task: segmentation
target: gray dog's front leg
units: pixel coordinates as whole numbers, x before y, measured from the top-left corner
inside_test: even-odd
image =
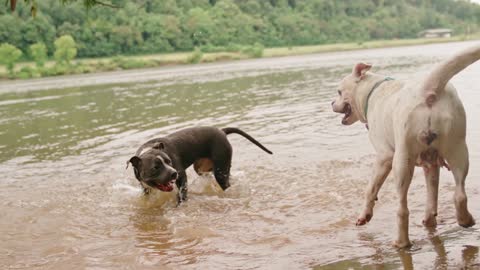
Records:
[[[187,177],[185,172],[183,171],[184,172],[179,172],[179,175],[177,181],[176,179],[176,184],[178,188],[177,201],[177,205],[179,205],[183,202],[187,200],[187,195],[188,191],[187,184]]]

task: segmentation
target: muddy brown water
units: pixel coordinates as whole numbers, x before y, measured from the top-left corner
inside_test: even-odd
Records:
[[[432,232],[423,228],[422,221],[425,204],[425,182],[418,168],[409,193],[410,233],[415,246],[408,250],[395,250],[391,244],[395,237],[397,205],[393,178],[389,177],[379,196],[372,221],[364,227],[355,227],[355,219],[361,208],[364,189],[370,176],[374,154],[363,125],[341,126],[341,116],[331,112],[330,103],[334,96],[337,82],[358,61],[367,60],[375,65],[375,71],[401,79],[428,72],[434,63],[457,51],[479,42],[466,42],[345,52],[144,70],[0,83],[0,269],[357,269],[435,269],[480,268],[479,248],[480,240],[479,225],[464,230],[456,224],[453,201],[454,182],[450,172],[442,171],[440,188],[438,228]],[[189,201],[176,208],[174,193],[158,193],[144,197],[131,169],[125,171],[125,163],[143,141],[194,125],[235,126],[247,131],[275,153],[271,157],[238,135],[228,135],[234,149],[230,190],[222,192],[211,176],[198,177],[192,169],[188,170],[190,193]],[[471,213],[480,220],[480,62],[463,71],[453,79],[466,108],[471,165],[467,188]]]

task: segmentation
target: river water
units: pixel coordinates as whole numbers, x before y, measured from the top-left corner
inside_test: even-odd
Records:
[[[395,238],[397,202],[393,177],[389,177],[380,193],[372,221],[364,227],[355,227],[356,218],[363,204],[363,191],[371,175],[374,153],[363,125],[341,126],[341,116],[331,112],[330,103],[336,94],[336,84],[356,62],[364,60],[373,63],[375,72],[403,79],[428,72],[434,64],[454,52],[480,42],[466,42],[345,52],[151,69],[0,83],[0,269],[371,269],[455,269],[463,267],[479,268],[480,225],[465,229],[456,224],[453,200],[454,182],[450,172],[442,171],[440,184],[438,228],[430,232],[421,225],[427,194],[421,170],[417,168],[409,194],[411,250],[397,250],[390,245]],[[230,189],[223,193],[211,176],[197,176],[192,169],[188,169],[190,200],[176,208],[174,193],[157,192],[144,197],[131,169],[125,170],[125,163],[144,141],[195,125],[233,126],[245,130],[273,151],[275,155],[269,155],[238,135],[228,135],[234,151]],[[480,62],[461,72],[453,80],[466,107],[471,166],[467,183],[470,211],[480,222]]]

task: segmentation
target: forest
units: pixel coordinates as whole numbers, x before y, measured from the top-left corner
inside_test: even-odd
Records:
[[[70,35],[74,39],[77,50],[77,57],[97,57],[121,55],[131,55],[189,51],[199,47],[202,51],[217,51],[233,46],[260,44],[267,47],[308,45],[344,42],[361,42],[369,40],[415,38],[420,31],[429,28],[451,28],[456,36],[480,31],[480,6],[464,0],[281,0],[138,0],[133,1],[121,0],[112,0],[108,2],[115,8],[98,5],[88,8],[80,1],[41,0],[35,2],[36,16],[31,15],[31,3],[19,1],[14,13],[5,5],[0,11],[0,44],[8,43],[23,51],[22,59],[33,59],[30,52],[30,46],[37,43],[45,45],[49,56],[53,56],[55,49],[54,41],[61,36]]]

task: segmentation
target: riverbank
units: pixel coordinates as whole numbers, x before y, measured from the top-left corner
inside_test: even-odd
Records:
[[[480,43],[480,39],[474,41],[452,42],[446,44],[438,43],[404,47],[390,48],[342,51],[326,53],[314,53],[284,57],[268,57],[235,61],[228,61],[190,65],[175,65],[159,67],[101,72],[60,76],[23,80],[4,80],[0,82],[0,93],[15,92],[17,93],[27,91],[66,88],[83,87],[97,85],[122,85],[130,83],[141,84],[149,82],[157,82],[162,85],[168,85],[183,82],[187,83],[192,79],[190,74],[187,78],[180,75],[185,73],[192,74],[196,77],[215,79],[221,74],[228,72],[241,71],[252,76],[296,68],[296,63],[300,62],[308,65],[315,66],[319,60],[323,65],[335,69],[340,60],[346,64],[351,65],[355,62],[368,60],[378,66],[375,57],[379,52],[394,59],[400,51],[402,55],[412,55],[416,57],[418,51],[425,52],[422,54],[433,62],[440,61],[441,59],[431,58],[429,52],[445,46],[452,48],[459,46],[472,46]],[[354,57],[360,54],[361,58]]]
[[[4,67],[0,67],[0,79],[26,79],[48,77],[64,75],[84,74],[113,71],[169,66],[202,63],[206,63],[239,60],[253,58],[260,58],[277,57],[299,55],[329,52],[393,47],[439,43],[455,42],[480,39],[480,32],[479,34],[467,36],[459,36],[447,38],[434,38],[387,40],[378,40],[365,42],[329,44],[309,46],[277,47],[278,48],[264,48],[260,45],[233,48],[232,51],[204,52],[198,50],[191,52],[146,55],[126,56],[120,56],[101,58],[78,59],[67,65],[58,65],[53,61],[47,62],[45,66],[41,68],[37,68],[33,62],[24,62],[18,64],[13,75],[8,75]]]

